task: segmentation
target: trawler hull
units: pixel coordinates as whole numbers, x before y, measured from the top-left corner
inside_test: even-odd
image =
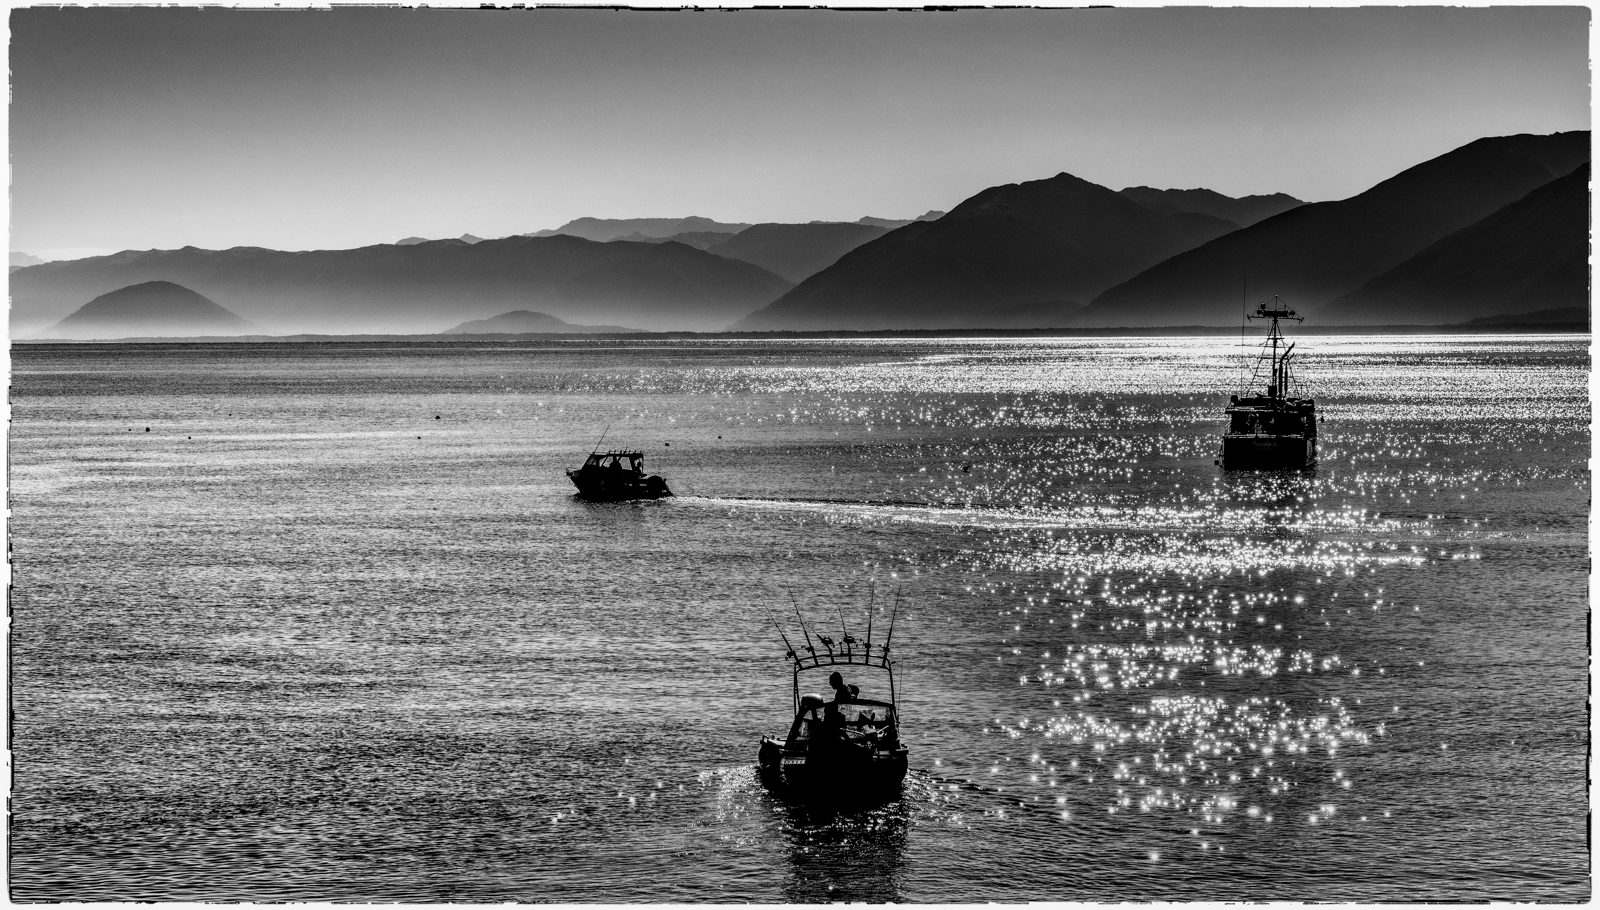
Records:
[[[1302,435],[1276,435],[1255,434],[1251,435],[1228,435],[1223,437],[1220,464],[1224,470],[1307,470],[1315,468],[1317,457],[1315,436],[1308,438]]]

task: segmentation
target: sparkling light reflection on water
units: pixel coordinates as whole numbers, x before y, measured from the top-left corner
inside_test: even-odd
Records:
[[[1303,377],[1326,417],[1322,468],[1312,477],[1222,475],[1212,464],[1222,399],[1238,382],[1238,347],[1218,339],[1128,339],[15,348],[13,409],[15,795],[12,840],[13,896],[27,899],[650,900],[1586,899],[1587,337],[1307,338]],[[770,798],[753,775],[756,737],[785,726],[789,684],[768,615],[795,594],[813,618],[865,623],[870,584],[881,624],[888,590],[906,592],[896,640],[913,771],[904,800],[859,816],[825,817]],[[592,506],[572,500],[563,475],[609,422],[609,443],[642,445],[682,496],[660,503]]]

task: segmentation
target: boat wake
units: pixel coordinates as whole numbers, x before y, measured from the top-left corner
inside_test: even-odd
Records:
[[[807,512],[837,518],[996,530],[1039,530],[1144,533],[1203,532],[1217,536],[1265,531],[1280,536],[1285,534],[1370,532],[1379,528],[1392,532],[1403,531],[1403,524],[1390,519],[1379,519],[1361,511],[1340,510],[1330,511],[1282,506],[1263,506],[1254,508],[1191,506],[1125,506],[1087,505],[1064,508],[1004,507],[981,503],[943,503],[908,500],[857,500],[789,498],[683,496],[677,499],[680,506]]]

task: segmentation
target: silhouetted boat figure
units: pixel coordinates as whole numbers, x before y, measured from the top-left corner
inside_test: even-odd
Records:
[[[594,501],[618,501],[661,498],[672,495],[664,479],[657,475],[645,475],[643,468],[643,453],[638,451],[611,450],[604,453],[593,452],[579,469],[566,471],[568,476],[578,489],[578,497]]]
[[[1232,395],[1225,412],[1230,421],[1223,437],[1218,463],[1226,470],[1303,470],[1315,468],[1317,458],[1317,418],[1314,399],[1290,397],[1289,393],[1293,384],[1290,364],[1295,345],[1290,343],[1279,353],[1283,338],[1279,326],[1279,319],[1303,320],[1277,296],[1258,305],[1257,311],[1247,317],[1271,319],[1269,333],[1263,344],[1250,383],[1252,387],[1261,380],[1263,371],[1267,373],[1265,395]]]
[[[794,718],[786,738],[762,737],[759,753],[760,773],[763,783],[777,792],[809,801],[826,803],[842,808],[869,807],[899,795],[908,767],[908,749],[899,741],[898,714],[893,668],[889,656],[894,620],[884,643],[874,650],[869,619],[866,643],[859,644],[845,629],[836,649],[834,639],[819,634],[816,639],[825,652],[819,655],[802,617],[800,625],[808,643],[800,651],[790,646],[786,656],[792,661]],[[836,690],[832,702],[815,693],[801,694],[801,674],[817,672],[841,673],[853,670],[871,670],[888,684],[888,700],[858,697],[855,686]],[[842,688],[848,681],[833,681]]]

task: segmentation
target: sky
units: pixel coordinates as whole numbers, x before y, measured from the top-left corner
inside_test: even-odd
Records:
[[[416,237],[503,236],[556,227],[575,217],[703,217],[742,222],[907,218],[955,205],[985,187],[1070,173],[1106,186],[1206,187],[1232,196],[1285,192],[1310,202],[1349,197],[1406,168],[1483,136],[1590,128],[1587,7],[1421,8],[1331,9],[1024,9],[939,12],[122,8],[13,10],[10,21],[11,249],[55,259],[132,249],[252,245],[283,249],[346,248]]]

